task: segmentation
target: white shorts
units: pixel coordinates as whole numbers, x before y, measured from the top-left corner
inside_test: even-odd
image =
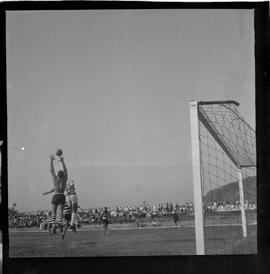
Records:
[[[66,196],[66,201],[69,205],[74,204],[78,204],[78,199],[77,194],[71,194],[73,195]]]

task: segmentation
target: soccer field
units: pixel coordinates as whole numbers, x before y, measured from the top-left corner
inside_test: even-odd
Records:
[[[195,237],[194,227],[184,227],[178,228],[170,227],[164,228],[122,229],[114,229],[110,231],[110,236],[104,236],[102,230],[93,230],[79,231],[76,233],[68,231],[64,240],[62,240],[59,233],[51,237],[47,232],[9,232],[9,249],[10,257],[66,257],[103,256],[137,256],[166,255],[192,255],[196,254]],[[249,226],[249,231],[251,236],[241,243],[235,242],[234,250],[232,251],[223,233],[216,239],[210,239],[209,242],[212,242],[215,249],[210,253],[224,254],[257,253],[257,247],[256,226]],[[214,231],[217,236],[219,229],[216,227],[210,227],[206,229],[210,236]],[[235,235],[240,228],[237,226],[229,228],[231,232],[234,229]],[[234,234],[230,234],[233,239]]]

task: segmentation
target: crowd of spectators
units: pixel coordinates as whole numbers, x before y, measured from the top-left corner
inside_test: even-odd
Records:
[[[205,204],[204,210],[207,212],[211,212],[215,211],[219,212],[228,211],[239,211],[240,209],[240,201],[236,201],[233,203],[231,203],[227,201],[222,201],[218,200],[207,204],[206,206]],[[256,205],[255,201],[246,200],[244,206],[245,210],[256,210]]]
[[[181,220],[189,220],[194,218],[194,207],[192,203],[188,202],[183,205],[175,204],[167,202],[167,203],[156,204],[150,205],[146,203],[139,206],[117,206],[113,208],[108,207],[111,216],[110,221],[112,223],[132,223],[141,218],[162,221],[170,219],[173,213],[178,213]],[[30,227],[40,227],[41,224],[49,221],[49,210],[40,210],[29,212],[19,212],[15,206],[9,208],[8,213],[9,227],[11,228],[24,229]],[[78,207],[78,219],[79,223],[88,225],[95,224],[101,224],[101,214],[103,210],[103,207],[85,209]],[[213,212],[234,211],[240,210],[240,202],[230,203],[223,201],[215,201],[204,206],[204,211],[209,213]],[[252,201],[246,201],[245,205],[245,209],[250,210],[256,210],[256,204]]]
[[[187,203],[181,206],[177,203],[174,205],[168,202],[164,204],[152,205],[147,204],[138,206],[116,206],[114,209],[108,208],[110,213],[111,219],[111,223],[128,223],[135,222],[139,217],[153,219],[157,218],[160,219],[168,217],[172,217],[171,216],[175,210],[177,212],[185,218],[191,218],[194,214],[193,203]],[[91,208],[87,209],[80,209],[78,219],[83,223],[96,224],[100,223],[100,219],[102,208]]]
[[[177,203],[174,205],[168,202],[164,204],[152,205],[146,204],[138,206],[117,206],[114,208],[107,207],[111,215],[110,222],[113,223],[130,223],[135,222],[139,218],[147,218],[152,219],[157,218],[159,219],[171,217],[174,211],[178,212],[183,218],[192,218],[194,214],[193,204],[189,202],[181,206]],[[39,227],[41,223],[48,222],[49,220],[49,210],[40,210],[29,212],[20,212],[15,208],[17,207],[9,208],[8,212],[9,228],[15,228],[22,229],[30,227]],[[77,217],[80,224],[101,224],[101,214],[103,210],[103,207],[85,209],[78,207],[78,215]]]
[[[41,223],[45,221],[48,217],[48,211],[42,210],[33,211],[25,212],[20,212],[15,208],[17,207],[13,207],[8,209],[8,217],[9,227],[15,227],[19,229],[22,229],[30,227],[39,227]]]

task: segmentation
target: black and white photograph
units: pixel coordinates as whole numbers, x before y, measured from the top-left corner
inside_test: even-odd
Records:
[[[9,258],[165,256],[257,254],[257,180],[255,82],[255,34],[254,9],[141,9],[6,10],[6,44],[8,215]]]

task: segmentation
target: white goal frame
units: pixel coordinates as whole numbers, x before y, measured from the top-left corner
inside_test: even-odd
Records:
[[[243,237],[247,237],[247,226],[245,210],[244,205],[244,194],[243,187],[242,170],[242,166],[235,159],[229,148],[222,141],[211,128],[209,128],[201,116],[197,107],[201,104],[222,104],[231,103],[239,106],[239,103],[234,101],[217,101],[199,102],[194,100],[189,102],[190,108],[191,141],[192,156],[193,176],[194,207],[195,213],[195,226],[196,248],[196,255],[205,255],[205,243],[203,202],[202,175],[201,165],[200,144],[200,131],[199,126],[200,120],[209,132],[217,142],[223,150],[232,161],[238,171],[238,180],[240,203],[241,215],[242,229]]]

